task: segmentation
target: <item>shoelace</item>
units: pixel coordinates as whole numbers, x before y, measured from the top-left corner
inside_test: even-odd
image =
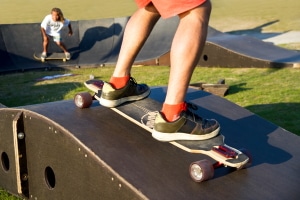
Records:
[[[154,124],[156,116],[158,113],[158,111],[153,111],[145,110],[146,114],[141,117],[141,122],[142,124],[148,126],[146,127],[153,128],[154,126]],[[199,116],[192,111],[194,111],[198,110],[198,107],[195,105],[191,103],[186,103],[186,115],[194,121],[203,121],[203,118]]]
[[[137,85],[137,84],[136,80],[132,77],[130,77],[129,81],[131,82],[129,83],[135,86]]]
[[[129,88],[128,95],[131,95],[129,94],[135,93],[137,86],[138,85],[136,81],[133,77],[130,77],[129,82],[130,87]]]
[[[196,114],[195,111],[198,110],[198,106],[194,104],[190,103],[186,103],[186,115],[194,121],[199,121],[203,122],[203,118]]]
[[[149,112],[142,116],[141,119],[141,123],[152,129],[154,128],[155,119],[157,114],[158,114],[158,111],[149,111]]]

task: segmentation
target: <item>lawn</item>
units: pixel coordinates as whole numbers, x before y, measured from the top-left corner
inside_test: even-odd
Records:
[[[283,3],[279,0],[267,0],[263,1],[259,0],[253,0],[248,2],[237,0],[211,0],[213,7],[210,23],[211,26],[221,31],[232,31],[248,29],[253,29],[262,25],[276,20],[277,22],[263,28],[262,31],[267,32],[281,32],[293,30],[297,30],[300,31],[300,14],[299,9],[300,5],[300,1],[296,0],[287,0]],[[77,1],[66,0],[62,1],[58,0],[43,0],[43,3],[37,0],[29,0],[25,1],[21,0],[14,0],[13,2],[9,0],[2,0],[1,2],[2,10],[0,14],[0,24],[28,23],[37,22],[41,22],[44,16],[49,13],[52,7],[60,7],[66,17],[72,20],[82,20],[130,16],[136,8],[134,0],[113,0],[115,1],[93,0]]]
[[[197,67],[192,78],[192,83],[198,82],[215,83],[220,79],[224,78],[230,87],[229,93],[225,98],[237,104],[294,133],[300,135],[300,120],[299,116],[300,104],[300,70],[291,68],[277,69],[272,69],[266,68],[262,69],[254,68],[221,68]],[[9,107],[13,107],[61,100],[72,99],[77,92],[86,90],[83,83],[91,75],[99,79],[108,80],[114,68],[112,67],[100,67],[98,68],[74,69],[66,71],[44,71],[40,72],[36,71],[21,73],[15,73],[1,76],[0,87],[0,102]],[[141,67],[134,67],[132,73],[136,80],[145,82],[151,86],[160,86],[167,85],[167,79],[169,72],[169,67],[159,66],[145,66]],[[38,81],[41,77],[62,74],[68,74],[68,72],[76,76],[69,76],[51,80]],[[13,83],[13,87],[8,83]]]
[[[259,69],[247,68],[243,69],[221,68],[197,68],[193,77],[193,82],[202,81],[213,83],[220,78],[225,78],[227,83],[230,87],[229,93],[225,98],[300,136],[300,119],[299,115],[300,107],[300,71],[296,69]],[[300,31],[300,0],[287,0],[283,2],[278,0],[255,0],[251,1],[229,0],[212,0],[213,9],[209,25],[223,32],[236,31],[279,32],[294,30]],[[73,98],[74,94],[85,89],[82,83],[91,74],[100,79],[108,79],[113,69],[106,67],[102,68],[84,69],[68,71],[58,71],[16,73],[0,77],[0,102],[8,106],[18,106]],[[84,20],[117,17],[129,16],[136,8],[133,0],[116,0],[112,1],[96,0],[75,1],[65,0],[45,0],[41,1],[35,0],[1,0],[0,24],[8,24],[41,22],[44,16],[49,13],[52,7],[61,7],[66,17],[72,20]],[[167,85],[168,67],[141,67],[134,69],[133,74],[137,80],[142,80],[152,86],[157,85]],[[54,80],[39,82],[35,80],[47,75],[53,75],[58,73],[73,73],[78,75]],[[18,199],[0,190],[0,199],[7,200]],[[298,44],[285,44],[285,48],[300,49]],[[153,77],[145,76],[145,71]],[[16,96],[16,91],[22,91]],[[30,94],[26,92],[30,90]]]

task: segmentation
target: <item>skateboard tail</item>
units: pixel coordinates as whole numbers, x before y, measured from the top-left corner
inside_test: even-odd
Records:
[[[249,161],[249,157],[244,154],[240,151],[225,144],[223,145],[218,146],[214,146],[212,150],[206,151],[208,150],[192,149],[191,149],[179,143],[172,141],[174,142],[170,142],[170,143],[179,148],[190,153],[195,153],[204,154],[212,158],[218,162],[218,163],[222,163],[222,165],[236,168],[240,168],[244,166]],[[223,149],[226,148],[228,152],[229,150],[230,152],[230,156],[228,156],[227,151],[224,156],[224,153],[221,153],[213,149],[219,149],[220,146],[222,150]]]
[[[214,147],[213,151],[210,151],[208,152],[212,158],[220,162],[225,166],[240,168],[244,166],[249,161],[249,157],[242,152],[237,149],[236,149],[225,144],[220,146],[222,147]],[[221,152],[219,151],[223,151],[225,148],[226,150],[225,154],[224,152],[219,153]],[[218,149],[217,151],[214,149]],[[223,150],[220,150],[221,149]]]

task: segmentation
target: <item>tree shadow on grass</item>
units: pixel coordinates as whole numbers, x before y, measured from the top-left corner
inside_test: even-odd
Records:
[[[227,93],[227,95],[234,94],[239,93],[237,92],[245,91],[253,89],[251,88],[244,87],[248,84],[246,83],[238,83],[240,84],[236,84],[230,85],[229,89]]]

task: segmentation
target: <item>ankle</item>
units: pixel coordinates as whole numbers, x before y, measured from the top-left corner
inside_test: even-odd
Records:
[[[178,104],[168,104],[164,103],[161,111],[165,117],[165,119],[169,122],[170,122],[174,121],[180,117],[180,114],[181,112],[186,110],[186,103],[184,102],[182,102]]]
[[[111,77],[110,82],[110,83],[115,89],[119,89],[124,87],[126,85],[130,78],[130,76],[127,76],[123,77]]]

